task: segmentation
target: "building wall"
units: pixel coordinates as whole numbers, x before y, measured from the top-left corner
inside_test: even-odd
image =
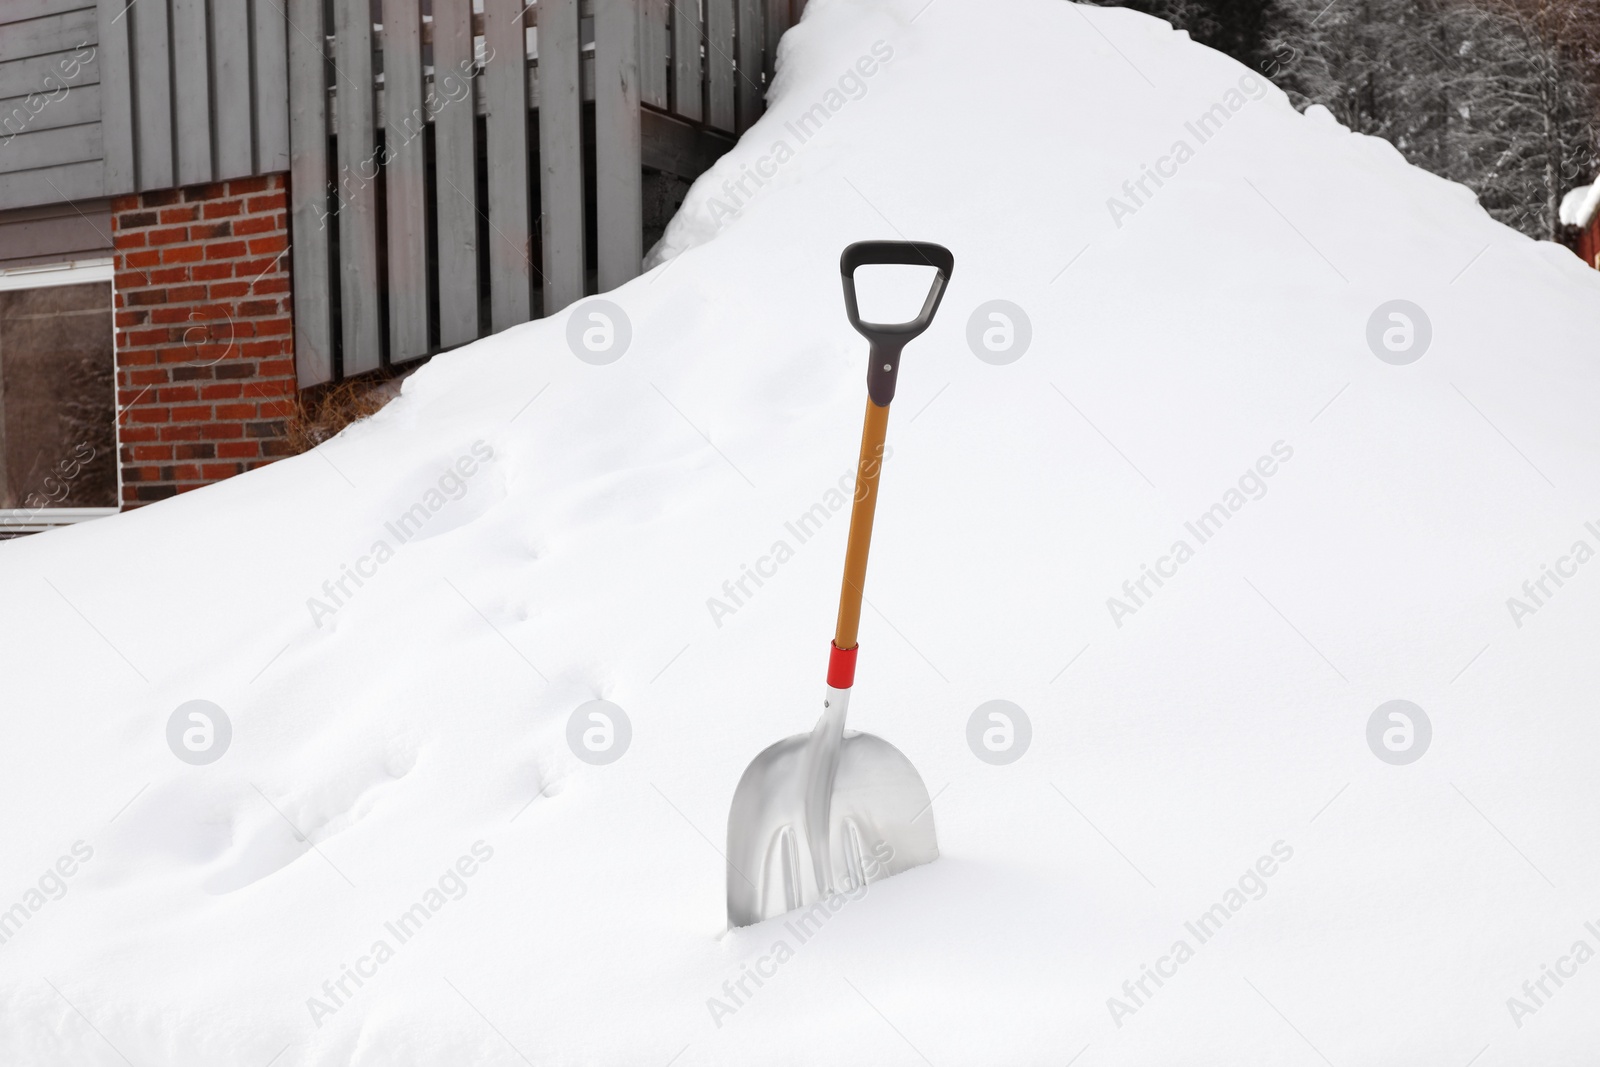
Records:
[[[162,499],[264,464],[288,453],[284,424],[296,399],[285,173],[122,196],[112,201],[117,345],[117,377],[124,507]]]

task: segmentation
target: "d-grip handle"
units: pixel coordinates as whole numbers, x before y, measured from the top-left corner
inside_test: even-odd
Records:
[[[852,326],[871,343],[871,358],[868,370],[868,390],[873,403],[885,408],[893,399],[901,351],[906,344],[928,328],[936,312],[953,269],[953,254],[941,245],[927,242],[868,241],[850,244],[842,253],[840,263],[847,315]],[[860,317],[854,279],[854,270],[865,265],[933,266],[937,276],[916,319],[900,324],[882,324],[863,321]]]

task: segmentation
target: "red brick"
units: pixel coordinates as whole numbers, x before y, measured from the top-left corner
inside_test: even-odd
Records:
[[[209,201],[203,205],[203,218],[208,219],[215,219],[236,216],[243,210],[243,202],[239,200],[224,200]]]
[[[161,368],[153,368],[144,370],[133,370],[130,375],[130,384],[137,386],[159,385],[168,382],[168,370]]]
[[[154,308],[151,312],[151,324],[170,324],[187,322],[191,314],[190,309],[183,306],[166,306]]]
[[[245,387],[244,383],[234,382],[223,382],[203,386],[200,390],[200,398],[207,400],[226,400],[239,399],[243,394]]]
[[[125,249],[142,248],[147,245],[147,233],[143,231],[132,231],[121,234],[116,243]]]
[[[192,205],[186,205],[167,208],[159,212],[159,220],[161,224],[167,225],[190,222],[199,217],[199,208]]]
[[[156,426],[144,426],[124,425],[119,431],[119,436],[123,442],[128,443],[157,441],[163,435]]]
[[[289,377],[294,375],[294,363],[292,359],[262,361],[259,366],[259,372],[262,377],[284,376]]]
[[[233,264],[224,262],[222,263],[206,263],[198,264],[189,269],[194,281],[212,281],[229,278],[233,275]]]
[[[147,323],[149,312],[137,310],[120,310],[115,313],[114,324],[119,328],[139,325]]]
[[[206,424],[173,424],[162,427],[160,433],[160,439],[164,441],[198,441],[202,439],[206,428]]]
[[[204,246],[206,260],[233,259],[246,255],[246,245],[244,241],[235,240],[231,241],[213,242]]]
[[[148,232],[147,237],[150,245],[154,246],[179,243],[188,240],[189,230],[184,226],[175,226],[166,228],[152,230]]]
[[[242,438],[245,434],[245,427],[235,423],[211,423],[200,426],[202,438],[210,440],[221,440]]]
[[[273,398],[291,395],[291,390],[286,382],[280,379],[248,382],[242,385],[242,395],[246,397],[265,398]]]
[[[217,458],[236,459],[250,459],[255,458],[260,454],[262,441],[254,440],[241,440],[237,441],[217,442],[215,447]]]
[[[153,211],[147,211],[128,210],[118,212],[114,217],[114,223],[117,229],[122,230],[150,227],[157,224],[158,214]]]
[[[160,263],[160,252],[155,250],[145,250],[129,253],[122,258],[127,268],[142,268],[155,266]]]
[[[206,299],[206,287],[202,285],[192,285],[184,287],[177,287],[169,290],[168,302],[174,303],[200,301]]]
[[[279,293],[286,294],[290,293],[290,283],[288,277],[284,275],[273,275],[269,274],[254,282],[252,291],[256,294],[275,294]]]
[[[210,287],[210,295],[212,299],[227,299],[247,295],[250,289],[250,283],[246,281],[214,282]]]
[[[164,329],[148,329],[150,330],[133,331],[128,334],[130,345],[148,345],[163,344],[167,342],[169,335],[169,331]]]
[[[168,444],[152,444],[148,445],[136,445],[130,449],[131,459],[136,462],[141,461],[155,461],[173,458],[173,446]]]
[[[285,335],[292,333],[292,321],[288,316],[254,322],[254,334],[260,336]]]
[[[197,240],[212,240],[233,236],[233,225],[228,221],[198,225],[190,227],[192,239]]]
[[[258,193],[273,187],[273,180],[269,177],[264,176],[240,179],[235,179],[228,182],[227,195],[234,196],[251,193]]]
[[[249,251],[251,255],[262,255],[270,253],[281,253],[288,248],[287,236],[280,234],[270,236],[255,238],[249,241]]]
[[[278,300],[252,300],[242,302],[237,306],[236,313],[242,317],[263,317],[276,315],[279,311]]]
[[[182,191],[184,199],[191,202],[196,201],[208,201],[222,198],[227,195],[224,184],[220,182],[189,186]]]
[[[128,194],[112,198],[111,210],[117,214],[139,208],[139,196],[135,194]]]
[[[172,266],[149,271],[148,284],[167,284],[189,281],[189,268],[182,266]]]
[[[172,446],[174,450],[176,459],[202,460],[215,458],[217,454],[217,445],[207,442],[205,443],[189,443]]]
[[[243,466],[239,464],[203,464],[201,468],[201,476],[210,481],[221,480],[243,472]]]
[[[164,189],[142,193],[143,206],[147,208],[165,206],[180,203],[180,192],[176,189]]]
[[[274,231],[281,229],[275,216],[263,216],[237,220],[232,226],[233,235],[242,237],[254,234]]]
[[[180,403],[200,400],[200,390],[194,386],[174,386],[169,388],[160,389],[156,391],[155,398],[158,403]]]
[[[157,352],[151,349],[137,350],[130,350],[125,335],[118,337],[117,345],[118,349],[117,361],[120,366],[147,366],[157,363]]]
[[[278,399],[263,402],[259,404],[259,415],[264,418],[286,418],[292,414],[295,408],[295,403],[287,399]]]
[[[212,413],[213,409],[210,405],[199,404],[195,405],[176,406],[171,408],[171,422],[187,422],[208,421],[213,417]]]
[[[251,358],[256,358],[278,355],[286,351],[287,340],[282,338],[275,338],[270,340],[258,341],[250,341],[241,345],[241,351],[244,356]]]
[[[195,263],[203,260],[205,248],[200,245],[189,245],[180,247],[170,247],[163,250],[162,255],[162,263]]]
[[[148,424],[155,423],[164,423],[169,421],[169,409],[162,407],[135,407],[124,413],[131,422]]]

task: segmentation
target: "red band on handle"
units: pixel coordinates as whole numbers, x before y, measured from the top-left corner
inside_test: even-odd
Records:
[[[827,683],[833,689],[850,689],[853,685],[858,645],[844,651],[830,642],[830,653]]]

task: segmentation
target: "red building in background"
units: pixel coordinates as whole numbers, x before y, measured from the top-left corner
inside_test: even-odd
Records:
[[[1588,265],[1600,270],[1600,179],[1594,185],[1577,188],[1568,193],[1561,204],[1561,222],[1578,228],[1575,251]]]

